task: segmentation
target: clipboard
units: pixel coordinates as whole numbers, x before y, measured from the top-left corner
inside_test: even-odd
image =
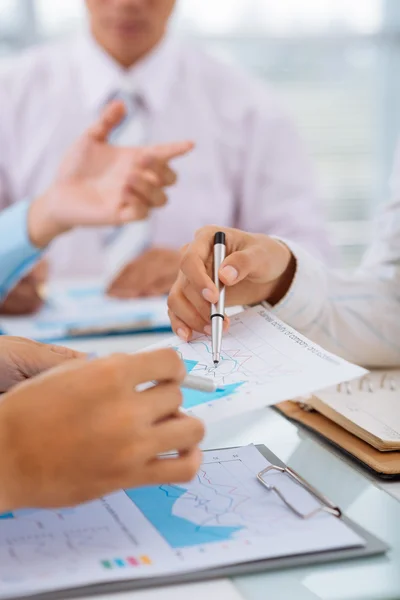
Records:
[[[145,589],[178,584],[225,578],[306,566],[371,557],[383,554],[390,550],[389,546],[343,515],[339,508],[332,503],[296,473],[290,469],[267,448],[262,445],[256,445],[257,450],[273,465],[258,474],[259,483],[268,487],[268,469],[273,469],[286,473],[291,477],[295,477],[298,484],[304,486],[320,502],[320,509],[329,512],[344,521],[352,530],[364,539],[367,544],[363,547],[351,548],[340,550],[317,552],[249,562],[225,566],[212,569],[200,570],[167,576],[163,576],[98,584],[27,596],[19,596],[19,600],[65,600],[69,598],[82,598],[82,596],[92,596]],[[304,515],[299,513],[299,518],[313,518],[313,514]],[[279,494],[274,485],[273,491]]]

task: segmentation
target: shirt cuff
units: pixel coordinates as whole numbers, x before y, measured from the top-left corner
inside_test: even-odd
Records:
[[[0,215],[0,298],[3,298],[33,266],[41,256],[42,251],[33,245],[30,240],[27,225],[30,202],[26,201],[22,201],[3,211]]]
[[[296,260],[296,272],[291,286],[286,295],[279,303],[272,307],[265,303],[268,308],[282,320],[301,332],[305,332],[313,326],[318,320],[322,312],[327,296],[327,280],[326,267],[319,261],[314,258],[307,252],[295,243],[282,239],[280,241],[289,247]]]

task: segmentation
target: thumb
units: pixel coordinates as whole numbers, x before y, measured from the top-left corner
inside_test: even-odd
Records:
[[[231,254],[223,261],[219,271],[219,277],[222,283],[229,287],[235,285],[245,279],[253,270],[255,265],[253,253],[248,249],[240,251],[238,251]]]
[[[104,108],[97,122],[87,131],[87,135],[96,141],[101,142],[106,142],[108,137],[116,126],[121,123],[121,122],[126,115],[126,108],[124,102],[120,101],[112,101]]]
[[[30,350],[29,354],[24,362],[26,364],[20,366],[21,370],[24,366],[24,377],[29,378],[35,376],[44,371],[57,367],[66,362],[76,359],[85,357],[85,354],[71,349],[60,346],[37,343],[36,348]]]

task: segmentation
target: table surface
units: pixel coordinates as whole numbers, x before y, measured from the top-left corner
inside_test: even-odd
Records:
[[[251,444],[264,444],[281,459],[343,509],[350,518],[389,544],[392,550],[386,555],[374,558],[285,570],[252,576],[241,577],[208,585],[206,597],[211,598],[262,600],[270,598],[305,600],[344,600],[369,599],[392,600],[400,598],[400,482],[383,483],[366,473],[312,435],[288,421],[273,409],[267,408],[229,419],[209,428],[203,444],[203,449]],[[168,334],[151,335],[141,335],[109,337],[70,341],[66,344],[79,350],[95,352],[100,355],[116,352],[131,352],[168,338]],[[176,598],[185,590],[185,597],[195,598],[204,596],[202,586],[194,585],[175,588]],[[151,600],[166,599],[167,590],[152,591]],[[129,599],[140,600],[149,597],[140,592],[129,593]],[[223,594],[218,590],[218,586],[225,586]]]

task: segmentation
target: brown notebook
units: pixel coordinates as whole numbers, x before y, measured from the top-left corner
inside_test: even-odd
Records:
[[[382,452],[357,437],[329,419],[315,411],[305,410],[299,402],[289,401],[280,403],[275,407],[290,419],[304,426],[310,430],[315,432],[347,455],[353,458],[380,477],[389,479],[400,477],[400,451],[392,451]]]
[[[376,370],[358,380],[323,390],[306,401],[313,408],[348,431],[380,451],[400,451],[400,374],[399,370],[384,371]]]

